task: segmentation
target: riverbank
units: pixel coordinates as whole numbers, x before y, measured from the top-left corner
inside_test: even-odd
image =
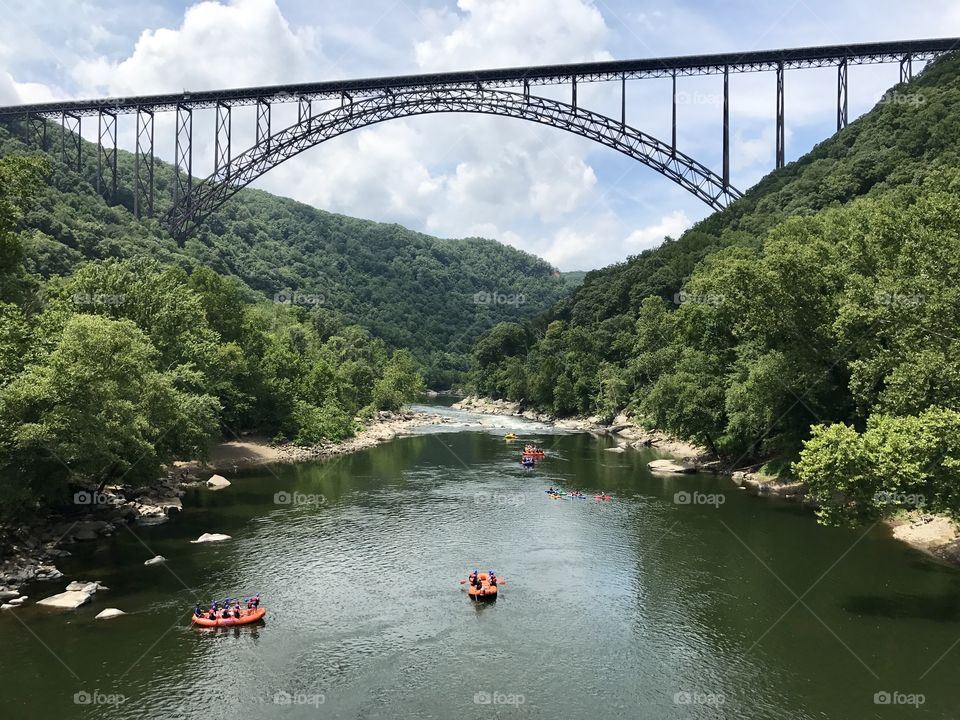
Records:
[[[522,411],[519,403],[469,396],[451,406],[454,409],[487,414],[512,416],[554,425],[559,428],[614,436],[617,442],[617,448],[624,450],[629,447],[640,448],[653,448],[673,456],[689,466],[694,471],[712,471],[717,463],[706,448],[659,431],[646,429],[631,422],[626,415],[620,414],[608,423],[601,416],[562,418],[528,409]]]
[[[818,504],[807,497],[807,486],[799,481],[759,472],[725,467],[705,448],[658,431],[644,428],[630,422],[626,415],[618,415],[611,423],[604,423],[600,416],[588,417],[560,418],[530,410],[521,410],[520,403],[469,396],[451,407],[457,409],[481,413],[521,417],[568,429],[615,436],[618,444],[612,451],[624,451],[628,448],[653,448],[672,456],[674,460],[659,460],[650,464],[651,471],[663,474],[679,474],[699,472],[712,472],[730,476],[735,485],[745,488],[760,497],[775,498],[797,503],[811,510],[817,510]],[[881,520],[893,537],[915,549],[943,561],[960,567],[960,525],[948,517],[915,511]]]
[[[18,598],[22,587],[30,582],[56,580],[64,576],[56,567],[56,560],[70,555],[68,546],[112,535],[124,525],[152,525],[165,522],[183,510],[182,498],[187,488],[209,486],[211,490],[229,485],[229,481],[218,474],[274,463],[308,462],[359,451],[391,440],[419,426],[449,422],[448,418],[437,414],[417,412],[379,412],[371,422],[354,436],[339,442],[329,442],[307,447],[290,444],[274,444],[264,437],[250,436],[235,440],[210,443],[207,460],[176,461],[155,483],[146,486],[108,485],[100,492],[81,491],[74,494],[75,512],[56,514],[18,527],[5,529],[7,538],[0,548],[0,602]]]

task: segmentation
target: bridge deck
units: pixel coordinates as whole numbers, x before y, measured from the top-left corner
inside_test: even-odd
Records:
[[[960,37],[731,53],[540,66],[329,81],[321,82],[116,98],[105,98],[0,107],[0,120],[31,116],[56,117],[64,113],[76,116],[93,115],[103,112],[114,114],[134,113],[139,109],[157,112],[173,111],[179,106],[195,109],[211,108],[221,104],[236,106],[254,104],[258,101],[277,102],[296,102],[301,99],[317,99],[370,96],[388,91],[426,90],[434,87],[461,88],[481,86],[495,88],[558,84],[626,79],[750,72],[775,70],[781,66],[788,69],[831,66],[846,61],[847,65],[892,62],[907,58],[920,61],[960,48]]]

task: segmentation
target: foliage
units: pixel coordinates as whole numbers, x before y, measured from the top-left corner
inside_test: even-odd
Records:
[[[838,522],[849,512],[869,516],[874,492],[921,488],[935,509],[950,510],[955,503],[949,462],[938,470],[935,457],[954,458],[952,440],[936,442],[937,433],[952,432],[949,413],[960,412],[960,135],[960,57],[947,57],[931,65],[914,81],[891,91],[899,102],[885,102],[798,161],[768,176],[729,209],[711,216],[679,237],[618,265],[588,274],[582,286],[543,319],[509,329],[493,328],[476,342],[469,379],[477,392],[512,399],[559,414],[610,415],[626,410],[643,423],[710,446],[732,467],[771,460],[783,467],[800,456],[797,468],[824,504],[823,521]],[[893,471],[896,456],[911,470],[908,477]],[[533,338],[520,346],[506,341],[512,337]]]

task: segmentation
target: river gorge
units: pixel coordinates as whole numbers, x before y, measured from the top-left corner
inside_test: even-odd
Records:
[[[25,589],[32,598],[60,591],[67,580],[100,581],[106,588],[76,612],[55,612],[31,604],[0,614],[5,704],[14,717],[57,718],[505,718],[595,717],[600,718],[943,718],[951,714],[960,625],[960,572],[897,542],[883,526],[855,529],[822,528],[797,505],[740,491],[730,479],[713,475],[655,476],[646,469],[656,450],[610,452],[614,439],[513,418],[486,416],[430,405],[447,419],[381,445],[323,461],[262,466],[230,474],[231,486],[219,492],[193,488],[183,499],[184,511],[163,525],[117,529],[115,536],[72,546],[72,555],[57,562],[65,578]],[[268,610],[265,625],[216,631],[192,628],[188,616],[195,602],[259,593]],[[497,603],[471,604],[459,582],[470,569],[494,569],[506,580]],[[507,431],[544,446],[547,458],[530,472],[519,466],[519,445],[504,440]],[[586,500],[552,500],[544,491],[550,487],[585,491]],[[190,544],[204,531],[229,534],[224,543]],[[106,606],[128,613],[110,621],[93,620]],[[607,503],[590,498],[604,492],[614,497]],[[167,563],[144,566],[156,554]]]

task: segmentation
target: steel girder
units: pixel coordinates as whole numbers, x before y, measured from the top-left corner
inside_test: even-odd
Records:
[[[845,57],[838,66],[837,104],[837,130],[838,132],[847,126],[848,122],[848,63]]]
[[[191,108],[184,106],[178,106],[176,113],[175,128],[175,147],[174,160],[175,164],[174,177],[174,205],[184,199],[189,202],[193,186],[192,179],[192,146],[193,114]]]
[[[97,183],[97,192],[107,198],[109,202],[115,202],[117,191],[117,115],[105,110],[99,114],[98,121]]]
[[[64,111],[61,115],[61,158],[66,165],[80,172],[82,161],[82,147],[81,128],[82,120],[81,116]]]
[[[139,219],[144,213],[149,217],[153,216],[154,202],[154,112],[148,109],[139,109],[136,118],[136,146],[134,156],[134,213]]]
[[[776,81],[776,156],[775,163],[777,169],[784,167],[785,161],[785,106],[784,83],[784,68],[782,64],[777,68]]]
[[[47,135],[47,120],[42,117],[34,115],[29,115],[26,119],[26,126],[28,142],[37,146],[42,150],[46,151],[48,146]]]
[[[722,209],[742,194],[707,167],[660,140],[611,118],[564,103],[542,97],[482,88],[438,88],[433,90],[384,95],[351,102],[307,118],[271,136],[269,145],[261,143],[236,156],[195,187],[191,199],[183,199],[168,213],[167,222],[174,235],[180,239],[239,190],[269,170],[290,158],[325,141],[356,129],[397,118],[438,113],[467,112],[519,118],[558,128],[594,140],[641,162],[688,190],[714,209]]]
[[[389,89],[396,93],[435,90],[441,88],[470,89],[480,84],[486,88],[516,88],[534,86],[633,79],[732,73],[774,71],[782,64],[787,69],[813,68],[835,66],[846,59],[847,64],[898,63],[906,56],[918,61],[928,61],[960,47],[960,38],[941,38],[703,55],[595,62],[344,80],[120,98],[107,98],[0,107],[0,119],[32,113],[55,119],[64,111],[77,115],[93,115],[105,108],[120,114],[134,113],[139,106],[159,112],[174,111],[179,104],[196,109],[213,108],[224,102],[233,106],[252,105],[265,100],[272,103],[296,102],[300,99],[337,99],[348,93],[356,100],[379,96]]]

